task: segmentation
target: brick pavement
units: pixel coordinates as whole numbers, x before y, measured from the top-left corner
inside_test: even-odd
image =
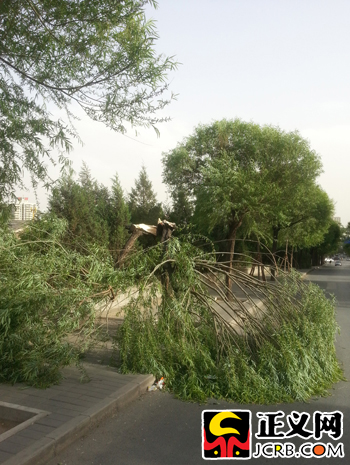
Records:
[[[31,387],[21,384],[9,385],[0,383],[0,401],[40,410],[46,412],[43,416],[25,428],[4,439],[0,436],[0,465],[37,465],[44,463],[100,422],[116,411],[124,407],[130,402],[146,392],[148,386],[153,383],[154,377],[150,375],[122,375],[117,373],[115,369],[109,367],[92,364],[83,364],[90,381],[81,383],[81,372],[75,367],[68,367],[63,370],[64,378],[61,383],[44,390]]]

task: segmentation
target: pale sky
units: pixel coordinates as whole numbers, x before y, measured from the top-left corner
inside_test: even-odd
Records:
[[[199,123],[208,124],[215,120],[239,118],[246,121],[277,126],[286,131],[298,130],[302,136],[308,139],[312,148],[321,156],[324,172],[319,179],[319,184],[335,202],[335,214],[340,217],[343,225],[350,221],[349,201],[350,197],[350,26],[350,0],[159,0],[159,9],[147,8],[147,18],[156,19],[158,34],[157,51],[168,56],[174,55],[181,64],[170,77],[171,90],[179,96],[164,112],[173,121],[159,125],[161,135],[158,140],[153,130],[140,129],[137,138],[132,130],[127,137],[115,133],[84,117],[76,126],[84,143],[83,147],[76,144],[72,154],[73,168],[78,172],[84,159],[97,180],[109,187],[111,177],[117,172],[124,190],[129,192],[144,163],[160,202],[167,199],[166,187],[162,183],[161,154],[170,150],[190,134]],[[46,208],[45,191],[39,190],[40,208]],[[35,197],[29,192],[30,201]]]

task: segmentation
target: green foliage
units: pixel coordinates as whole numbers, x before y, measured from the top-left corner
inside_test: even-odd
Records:
[[[68,230],[63,242],[69,247],[84,253],[89,250],[89,244],[95,244],[109,249],[111,254],[115,260],[127,240],[128,234],[125,227],[130,222],[130,214],[116,173],[110,192],[105,186],[98,184],[92,177],[89,169],[85,162],[79,174],[79,182],[75,181],[72,170],[65,172],[52,192],[49,201],[49,211],[68,221]]]
[[[106,247],[108,243],[108,226],[103,214],[103,209],[107,201],[103,187],[98,186],[91,176],[85,164],[80,174],[80,183],[76,182],[74,179],[72,170],[63,174],[56,186],[52,190],[49,200],[49,211],[53,213],[59,217],[68,221],[69,231],[63,242],[72,248],[81,251],[90,243],[95,243]]]
[[[158,110],[162,110],[174,97],[162,98],[169,88],[166,83],[167,73],[177,67],[172,58],[156,55],[154,44],[157,38],[154,22],[146,20],[144,10],[146,4],[157,6],[154,0],[128,0],[121,2],[110,0],[89,1],[51,0],[22,1],[18,0],[1,0],[0,5],[0,183],[0,201],[12,194],[16,185],[22,183],[22,169],[29,170],[35,185],[39,180],[47,181],[47,161],[53,161],[51,150],[59,150],[59,162],[65,163],[65,153],[72,148],[72,138],[78,137],[71,123],[76,103],[93,120],[102,122],[112,129],[124,133],[127,123],[133,126],[154,127],[157,133],[156,124],[169,119],[155,116]],[[52,108],[65,111],[66,121],[52,116]]]
[[[318,254],[322,256],[332,255],[338,251],[341,238],[341,229],[340,225],[336,222],[332,221],[326,233],[323,238],[323,241],[318,245],[317,250]]]
[[[140,294],[130,302],[125,314],[125,320],[116,337],[116,346],[120,352],[121,372],[153,373],[157,378],[165,376],[167,388],[184,400],[205,401],[208,397],[223,398],[242,403],[267,403],[305,401],[313,395],[325,395],[332,384],[342,378],[342,372],[337,361],[334,345],[334,336],[338,329],[334,313],[335,302],[327,300],[322,290],[313,284],[305,285],[294,272],[270,286],[236,272],[233,279],[243,288],[248,285],[265,303],[266,309],[257,320],[246,315],[243,334],[235,327],[229,326],[215,309],[213,297],[204,283],[211,285],[220,292],[212,273],[220,274],[220,268],[216,267],[214,256],[200,252],[187,241],[173,239],[162,258],[159,267],[159,253],[152,272],[143,274],[140,281]],[[167,273],[171,284],[169,288],[162,287],[159,282]],[[234,314],[237,318],[243,308],[236,299]],[[136,266],[138,256],[129,266]]]
[[[345,253],[349,256],[350,256],[350,222],[349,222],[346,227],[343,233],[343,238],[342,236],[343,242],[343,249]]]
[[[158,220],[162,215],[162,209],[161,204],[157,202],[156,195],[153,189],[151,180],[149,180],[145,166],[142,166],[138,179],[135,180],[135,187],[131,189],[129,196],[129,207],[131,214],[131,219],[132,223],[137,224],[142,223],[156,225]]]
[[[308,399],[312,394],[325,395],[328,388],[342,377],[334,349],[334,337],[337,330],[334,315],[334,305],[317,286],[303,284],[296,274],[284,275],[271,285],[250,277],[236,269],[230,277],[246,296],[246,300],[260,315],[255,318],[234,294],[232,303],[227,298],[223,283],[227,268],[217,265],[215,252],[208,242],[205,252],[194,246],[197,235],[172,240],[129,256],[121,269],[114,269],[114,261],[107,249],[91,244],[84,254],[65,247],[62,241],[67,235],[67,222],[52,215],[43,215],[41,219],[32,222],[18,238],[6,228],[2,230],[0,245],[0,381],[23,382],[43,388],[60,380],[61,367],[78,361],[79,356],[94,340],[96,308],[108,302],[116,294],[138,291],[125,309],[125,318],[115,340],[120,356],[120,370],[152,374],[166,377],[167,387],[182,399],[203,401],[208,397],[225,398],[240,402],[266,403]],[[227,310],[236,323],[232,325],[225,317]],[[253,299],[258,299],[265,304],[261,309]]]
[[[118,257],[120,251],[124,246],[128,238],[128,233],[125,227],[130,223],[130,212],[117,174],[116,173],[112,180],[112,184],[110,200],[108,212],[109,240],[109,249],[114,259]]]
[[[163,176],[165,183],[169,186],[175,206],[181,194],[181,205],[192,205],[195,211],[193,221],[202,233],[220,240],[224,231],[227,239],[233,240],[239,228],[244,228],[244,235],[252,234],[256,238],[273,240],[276,250],[279,233],[284,231],[284,241],[287,234],[299,246],[315,245],[320,242],[329,225],[333,210],[333,206],[327,195],[316,185],[315,180],[321,172],[321,162],[316,153],[310,148],[309,143],[296,132],[286,133],[277,127],[261,126],[236,119],[217,121],[209,125],[199,125],[192,135],[188,137],[174,149],[163,155]]]
[[[304,200],[300,199],[300,204],[296,204],[292,214],[291,222],[280,229],[279,240],[280,245],[284,245],[287,239],[289,244],[297,248],[307,248],[319,246],[323,242],[331,224],[333,223],[332,218],[334,211],[334,206],[332,201],[328,196],[326,192],[321,189],[318,185],[305,186],[306,192],[304,196]]]
[[[9,230],[1,230],[0,252],[0,381],[23,382],[43,388],[60,380],[60,370],[64,366],[78,361],[78,356],[87,344],[92,331],[96,312],[94,304],[109,293],[104,276],[114,272],[109,255],[96,246],[87,254],[83,255],[65,248],[61,242],[66,233],[67,223],[51,216],[45,216],[41,219],[30,224],[19,239]],[[70,344],[67,335],[74,333],[76,341],[74,345]]]

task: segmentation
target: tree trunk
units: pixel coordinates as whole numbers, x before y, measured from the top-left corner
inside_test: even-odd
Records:
[[[262,279],[263,281],[267,281],[266,280],[264,269],[264,265],[263,265],[261,253],[260,248],[260,241],[258,241],[258,253],[257,257],[258,265],[258,278],[260,281],[260,270],[261,268],[261,273]]]
[[[288,253],[288,239],[286,242],[285,256],[284,263],[284,271],[288,270],[289,271]]]
[[[138,229],[134,229],[134,230],[129,238],[120,254],[120,255],[115,265],[116,267],[120,267],[123,263],[125,259],[130,252],[134,245],[134,244],[138,238],[142,235],[143,235],[143,231]]]
[[[233,267],[234,251],[235,247],[236,235],[238,228],[241,226],[243,219],[242,220],[236,221],[233,222],[231,228],[228,240],[229,240],[230,246],[229,252],[228,254],[229,262],[229,266],[228,273],[226,276],[226,283],[227,289],[226,291],[227,295],[227,299],[231,301],[233,300],[233,298],[230,291],[232,291],[232,281],[230,276],[232,273]]]
[[[275,264],[276,256],[278,241],[278,236],[280,228],[281,227],[275,226],[273,228],[273,243],[272,252],[274,261],[272,262],[271,273],[271,281],[275,281],[276,271]]]
[[[168,247],[168,244],[173,232],[175,225],[174,223],[170,223],[166,221],[158,222],[157,231],[157,235],[161,237],[161,243],[163,243],[163,249],[165,254]],[[161,278],[161,282],[168,296],[171,295],[171,291],[170,280],[172,272],[172,266],[169,262],[164,265],[164,272]]]

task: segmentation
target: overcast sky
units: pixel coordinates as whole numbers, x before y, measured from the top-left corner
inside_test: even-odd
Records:
[[[350,196],[350,93],[349,89],[350,65],[349,51],[350,47],[350,0],[159,0],[159,9],[147,8],[147,17],[156,19],[159,36],[157,51],[169,56],[174,55],[181,64],[170,77],[171,90],[179,96],[165,111],[173,120],[159,126],[161,135],[158,140],[153,130],[140,129],[138,137],[131,131],[127,137],[110,131],[98,123],[83,119],[76,125],[84,144],[81,148],[77,143],[72,156],[74,170],[79,171],[82,161],[86,160],[96,180],[110,186],[110,179],[117,171],[124,189],[129,192],[144,163],[159,200],[166,201],[166,188],[162,183],[161,155],[193,132],[194,127],[200,123],[207,124],[215,120],[240,118],[245,121],[277,126],[286,131],[297,130],[310,141],[311,147],[321,156],[324,171],[318,182],[334,201],[336,216],[340,216],[343,226],[350,220],[349,200]],[[46,206],[45,193],[40,189],[39,196],[42,208]],[[29,198],[35,200],[31,192]]]

